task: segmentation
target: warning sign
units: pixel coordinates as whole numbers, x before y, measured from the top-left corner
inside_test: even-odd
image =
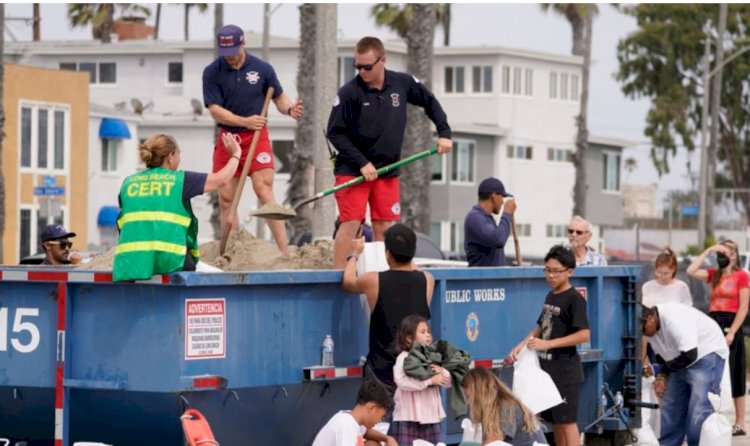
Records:
[[[214,299],[187,299],[185,305],[185,359],[224,358],[226,350],[226,322],[225,301],[224,297]]]

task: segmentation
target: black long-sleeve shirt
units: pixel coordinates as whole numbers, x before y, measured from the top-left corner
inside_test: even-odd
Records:
[[[400,159],[406,123],[407,103],[422,107],[427,115],[436,126],[438,135],[445,138],[451,138],[451,130],[448,124],[446,114],[432,92],[414,77],[408,74],[386,70],[383,88],[379,90],[368,87],[358,75],[340,89],[334,101],[328,124],[327,136],[338,151],[334,171],[335,175],[346,175],[359,176],[361,168],[370,162],[377,168],[392,164]],[[382,177],[396,177],[400,172],[396,169]]]

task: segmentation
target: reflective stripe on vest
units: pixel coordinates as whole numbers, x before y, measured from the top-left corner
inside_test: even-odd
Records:
[[[140,221],[159,221],[171,223],[186,227],[190,226],[191,218],[172,213],[159,211],[137,211],[135,212],[131,212],[124,215],[118,220],[118,227],[122,228],[125,224]]]
[[[159,241],[139,241],[137,242],[130,242],[118,244],[115,249],[115,254],[119,254],[138,251],[160,251],[180,255],[184,255],[187,249],[185,245],[181,245],[177,244]]]

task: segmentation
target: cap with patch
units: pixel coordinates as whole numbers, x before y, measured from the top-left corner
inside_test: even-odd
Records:
[[[416,234],[413,230],[401,223],[396,223],[385,231],[384,238],[385,248],[392,253],[404,257],[413,258],[416,250]]]
[[[40,237],[42,242],[45,242],[51,240],[55,240],[64,238],[75,237],[76,235],[75,233],[69,232],[61,225],[57,224],[48,225],[43,231]]]
[[[490,177],[483,180],[480,184],[478,188],[478,194],[481,195],[489,194],[493,193],[497,193],[505,197],[511,197],[512,195],[507,192],[505,188],[503,183],[498,178]]]
[[[242,29],[235,25],[226,25],[221,28],[217,34],[218,55],[223,57],[230,56],[236,56],[239,52],[238,50],[244,42],[244,33]]]

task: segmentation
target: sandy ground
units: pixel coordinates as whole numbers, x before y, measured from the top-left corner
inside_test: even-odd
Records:
[[[207,242],[200,246],[200,260],[225,271],[291,270],[310,269],[332,269],[333,241],[321,240],[300,247],[290,246],[290,259],[284,259],[274,242],[257,239],[245,230],[241,229],[232,232],[229,237],[225,254],[219,255],[220,241]],[[77,269],[100,270],[111,270],[113,265],[114,249],[102,254],[95,256],[89,263],[80,265]]]

